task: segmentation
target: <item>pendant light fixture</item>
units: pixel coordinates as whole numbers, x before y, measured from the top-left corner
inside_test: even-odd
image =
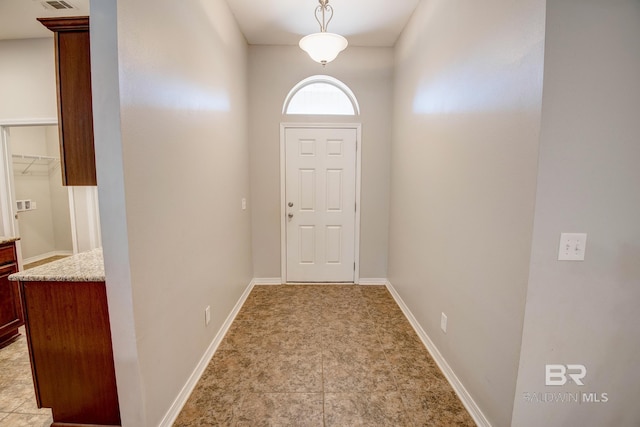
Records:
[[[324,66],[335,59],[339,53],[347,47],[348,43],[346,39],[342,36],[337,34],[327,32],[327,27],[333,16],[333,8],[329,4],[329,0],[318,0],[320,4],[315,10],[315,16],[317,21],[320,25],[320,32],[311,34],[304,37],[300,40],[299,45],[303,50],[307,52],[312,59]]]

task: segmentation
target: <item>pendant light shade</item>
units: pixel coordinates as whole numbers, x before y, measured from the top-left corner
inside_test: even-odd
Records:
[[[347,40],[342,36],[337,34],[324,32],[320,32],[305,36],[300,40],[299,45],[304,51],[306,51],[313,60],[324,65],[334,60],[340,52],[346,48],[348,44]]]
[[[306,51],[313,60],[320,63],[324,66],[335,59],[339,53],[347,47],[348,43],[346,39],[342,36],[337,34],[327,32],[327,27],[333,16],[333,8],[328,4],[330,0],[319,0],[320,5],[315,8],[315,16],[317,21],[320,25],[320,32],[311,34],[304,37],[300,40],[299,45],[304,51]],[[328,13],[328,19],[325,18]]]

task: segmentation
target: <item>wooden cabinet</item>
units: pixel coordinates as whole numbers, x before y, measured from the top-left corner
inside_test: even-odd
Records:
[[[61,160],[63,185],[77,186],[96,185],[95,156],[93,130],[92,99],[90,61],[89,17],[68,17],[64,18],[38,18],[44,26],[54,32],[59,125]]]
[[[20,281],[25,317],[26,332],[38,406],[52,408],[54,426],[120,426],[120,418],[108,312],[107,307],[105,282]]]
[[[0,347],[19,335],[18,329],[23,323],[21,302],[18,284],[8,280],[8,276],[18,271],[16,251],[14,242],[0,244]]]

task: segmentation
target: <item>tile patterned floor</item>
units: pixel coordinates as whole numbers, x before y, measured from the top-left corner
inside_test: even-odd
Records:
[[[302,285],[284,286],[258,286],[254,288],[175,423],[176,427],[215,426],[476,426],[385,287],[379,286]]]
[[[57,255],[55,256],[49,257],[45,259],[27,264],[25,264],[23,269],[25,270],[29,269],[49,263],[55,261],[66,258],[68,256],[64,255]]]
[[[27,344],[23,327],[21,336],[9,345],[0,349],[0,427],[49,427],[52,422],[51,411],[47,409],[37,409],[34,388],[31,372]]]

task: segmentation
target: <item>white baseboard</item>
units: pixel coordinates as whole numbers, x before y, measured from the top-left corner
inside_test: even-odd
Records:
[[[386,286],[388,282],[388,280],[384,278],[360,278],[358,284],[361,285],[365,286],[367,285]]]
[[[31,257],[24,259],[23,260],[23,265],[28,264],[46,259],[55,256],[69,256],[73,255],[73,251],[52,251],[46,253]]]
[[[282,283],[282,279],[278,277],[279,278],[254,278],[253,281],[255,285],[281,285]]]
[[[433,342],[422,328],[402,299],[390,282],[386,281],[387,288],[401,309],[438,366],[456,393],[467,410],[478,426],[483,427],[491,427],[490,423],[452,369],[448,364]]]
[[[197,384],[231,325],[256,283],[256,278],[250,282],[231,312],[228,316],[198,364],[160,423],[158,427],[171,427],[177,418]]]

